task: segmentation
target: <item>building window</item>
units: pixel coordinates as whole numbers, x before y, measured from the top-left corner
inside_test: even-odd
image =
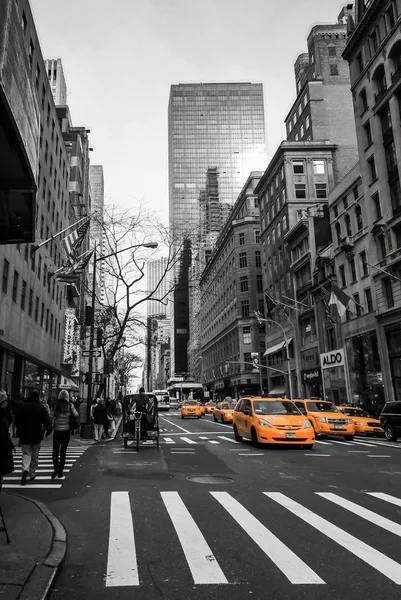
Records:
[[[374,157],[372,155],[367,161],[369,167],[370,175],[370,182],[372,183],[377,179],[377,175],[376,170]]]
[[[359,256],[360,256],[360,262],[361,266],[362,276],[366,276],[369,274],[367,260],[366,255],[366,251],[362,251]]]
[[[330,64],[330,74],[331,76],[335,76],[339,74],[338,67],[338,65],[336,64]]]
[[[386,252],[385,236],[383,235],[378,235],[376,239],[378,255],[380,260],[384,259],[386,257],[387,251]]]
[[[372,200],[374,205],[375,213],[376,220],[379,220],[382,216],[381,206],[380,201],[379,193],[377,193],[372,196]]]
[[[371,131],[370,123],[369,119],[363,126],[365,138],[365,148],[367,148],[373,143]]]
[[[346,287],[347,283],[346,278],[345,267],[344,265],[340,265],[339,268],[339,273],[340,277],[341,287]]]
[[[42,260],[42,259],[41,255],[40,257],[39,255],[38,268],[38,278],[40,281],[41,277]]]
[[[30,40],[28,54],[30,66],[32,68],[33,63],[34,49],[34,45],[32,41],[33,40]]]
[[[242,301],[241,304],[242,317],[244,318],[249,317],[250,313],[249,299],[245,301]]]
[[[260,243],[260,232],[259,230],[255,230],[255,243]]]
[[[306,197],[306,185],[304,184],[295,184],[295,197],[299,199],[307,198]]]
[[[15,302],[17,302],[17,298],[18,286],[19,275],[17,271],[15,270],[14,269],[14,274],[12,292],[12,300]]]
[[[356,310],[356,316],[358,317],[362,315],[362,307],[360,304],[360,297],[359,293],[357,293],[353,295],[353,299],[355,304]]]
[[[2,286],[2,292],[6,294],[7,294],[8,290],[9,267],[10,265],[9,261],[6,260],[8,259],[4,259],[3,267]]]
[[[388,308],[392,308],[394,305],[394,300],[392,286],[391,279],[390,277],[386,277],[382,280],[383,294],[386,298],[387,306]]]
[[[282,224],[282,228],[283,232],[286,232],[288,228],[288,220],[286,215],[284,216],[283,217]]]
[[[387,22],[387,26],[389,31],[394,27],[396,21],[395,6],[393,2],[391,2],[385,14],[385,17]]]
[[[257,267],[261,267],[261,252],[259,251],[255,251],[255,266]]]
[[[349,266],[351,279],[351,283],[356,282],[357,278],[356,271],[355,263],[355,259],[352,257],[348,260]]]
[[[325,161],[323,160],[313,160],[313,166],[314,174],[319,175],[324,175],[326,172],[325,165]]]
[[[251,327],[249,326],[244,326],[243,329],[243,343],[246,344],[250,344],[251,342]]]
[[[23,281],[22,283],[21,296],[21,309],[24,310],[25,310],[26,292],[26,288],[27,284],[26,281]]]
[[[243,292],[247,292],[248,290],[248,278],[247,276],[244,276],[240,277],[240,291]]]
[[[304,174],[304,162],[302,161],[293,161],[293,173],[296,174]]]
[[[337,244],[338,246],[341,242],[342,235],[341,232],[341,226],[339,222],[338,221],[335,225],[335,230],[336,234]]]
[[[45,321],[45,307],[44,303],[42,303],[41,308],[41,319],[40,323],[42,328],[44,327]]]
[[[321,199],[322,198],[327,198],[327,186],[324,182],[324,184],[316,184],[316,197]]]
[[[396,245],[397,249],[401,248],[401,225],[400,225],[396,227],[395,226],[394,231],[396,239]]]
[[[352,233],[351,220],[349,214],[345,214],[344,221],[345,222],[346,234],[348,237],[352,237]]]
[[[46,314],[46,325],[45,327],[47,332],[49,329],[49,309],[47,309]]]
[[[355,212],[357,227],[357,231],[361,231],[362,230],[364,225],[363,224],[362,210],[360,205],[358,203],[355,208]]]
[[[257,275],[257,291],[259,292],[263,292],[263,286],[262,275],[258,274],[260,275]]]
[[[361,74],[364,68],[362,53],[360,51],[356,57],[356,61],[358,69],[358,74]]]
[[[328,49],[328,55],[331,57],[336,56],[336,47],[334,46],[329,46]]]
[[[40,297],[36,296],[35,309],[35,321],[38,322],[39,314],[39,298]]]
[[[393,176],[398,175],[397,163],[397,159],[395,145],[394,140],[385,146],[385,154],[387,170],[389,179],[395,177]]]
[[[244,268],[247,267],[247,257],[245,252],[241,252],[240,254],[239,252],[239,266],[240,268]]]
[[[53,334],[53,325],[54,319],[53,314],[51,314],[50,319],[50,335],[52,338]]]
[[[335,205],[333,208],[333,213],[335,218],[339,217],[338,216],[338,205]]]
[[[245,234],[243,233],[239,233],[239,245],[245,245]]]
[[[26,33],[27,25],[27,20],[24,10],[22,13],[22,18],[21,22],[22,28],[24,34]]]
[[[369,288],[364,289],[365,301],[366,307],[368,312],[372,312],[373,310],[373,305],[371,289]]]
[[[31,288],[29,292],[28,307],[28,315],[31,316],[32,316],[33,302],[33,291]]]
[[[401,210],[401,191],[399,179],[398,178],[389,185],[390,189],[391,200],[393,215],[394,215],[398,214]]]
[[[39,90],[40,76],[40,68],[38,63],[36,66],[35,81],[35,85],[37,90]]]
[[[359,95],[360,103],[360,113],[361,115],[365,113],[368,108],[368,104],[367,99],[366,89],[362,89]]]

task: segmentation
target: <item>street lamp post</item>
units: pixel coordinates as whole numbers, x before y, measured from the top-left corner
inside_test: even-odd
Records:
[[[270,322],[274,323],[280,327],[283,333],[284,338],[285,342],[286,351],[287,371],[289,394],[291,401],[293,397],[292,389],[291,374],[290,361],[287,335],[282,325],[274,319],[262,317],[261,315],[256,315],[259,322]]]
[[[93,365],[94,340],[95,314],[96,273],[96,267],[97,263],[125,251],[140,247],[157,249],[159,243],[155,242],[148,242],[150,243],[137,244],[108,254],[103,256],[97,257],[96,244],[93,257],[93,271],[91,295],[92,315],[90,330],[89,353],[88,389],[87,392],[87,409],[86,422],[83,433],[83,439],[92,439],[92,427],[90,422],[91,416],[92,393]]]

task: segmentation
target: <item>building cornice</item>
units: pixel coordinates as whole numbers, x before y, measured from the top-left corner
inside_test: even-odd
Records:
[[[354,25],[354,28],[349,36],[348,41],[342,55],[344,59],[350,62],[351,56],[359,47],[362,41],[366,36],[372,26],[375,22],[379,13],[383,10],[383,0],[374,0],[372,4],[368,8],[363,15],[360,21]],[[348,23],[353,23],[353,20],[349,20]]]

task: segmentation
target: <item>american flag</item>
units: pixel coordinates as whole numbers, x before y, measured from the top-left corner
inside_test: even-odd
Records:
[[[67,258],[73,257],[77,248],[81,245],[84,239],[90,223],[90,218],[89,218],[76,229],[73,230],[63,241],[67,256]]]
[[[94,253],[94,249],[84,254],[74,263],[69,265],[62,270],[57,274],[57,281],[68,283],[76,280],[84,271],[89,262],[90,259]]]

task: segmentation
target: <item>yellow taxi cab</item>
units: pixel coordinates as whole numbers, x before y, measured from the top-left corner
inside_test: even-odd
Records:
[[[259,396],[241,398],[236,405],[233,415],[233,425],[235,441],[242,441],[243,437],[251,439],[254,447],[262,443],[282,445],[300,445],[308,449],[312,449],[315,442],[314,430],[311,423],[290,400],[279,398],[271,398]]]
[[[202,403],[200,403],[201,410],[201,414],[204,415],[206,414],[206,409],[204,404]]]
[[[384,434],[384,431],[381,426],[380,420],[376,419],[372,417],[364,410],[359,407],[355,406],[339,406],[340,411],[352,419],[355,431],[357,433],[369,435],[377,435]]]
[[[182,403],[181,408],[181,418],[190,417],[194,417],[201,418],[202,415],[200,403],[195,400],[187,400]]]
[[[206,414],[213,414],[213,412],[216,406],[216,403],[209,401],[205,406]]]
[[[316,435],[343,436],[345,440],[353,441],[355,430],[353,420],[342,413],[335,405],[328,401],[316,399],[314,400],[307,399],[299,400],[297,399],[292,401],[298,409],[309,419],[312,424]]]
[[[233,412],[236,406],[237,402],[232,400],[230,401],[224,401],[217,403],[213,413],[213,418],[216,423],[220,419],[222,423],[233,423]]]

